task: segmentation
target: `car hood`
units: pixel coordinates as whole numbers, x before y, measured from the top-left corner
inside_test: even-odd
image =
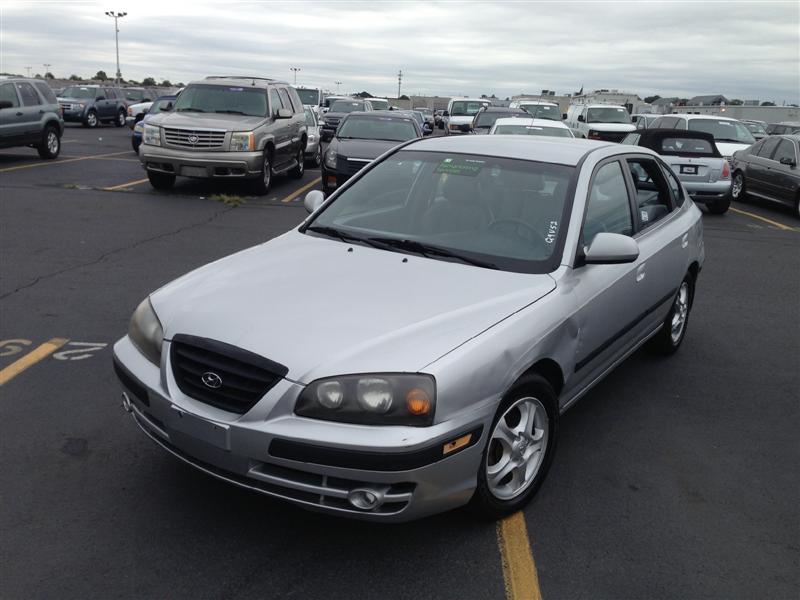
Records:
[[[331,112],[329,111],[325,113],[324,112],[323,120],[325,119],[329,119],[340,120],[350,113],[335,112]]]
[[[724,142],[715,142],[716,147],[723,156],[732,156],[734,152],[748,148],[751,144],[736,143]]]
[[[353,139],[341,139],[337,138],[336,153],[344,158],[363,158],[374,159],[381,155],[385,152],[404,142],[400,141],[375,140]]]
[[[151,108],[153,101],[148,101],[129,105],[129,109],[135,113]]]
[[[471,124],[473,120],[474,116],[452,116],[448,117],[448,124],[455,124],[459,125],[464,124]]]
[[[387,251],[304,234],[294,230],[270,241],[197,269],[154,292],[150,297],[168,340],[180,333],[215,339],[254,352],[289,367],[287,378],[304,384],[327,375],[380,371],[415,372],[556,288],[551,276],[505,272]]]
[[[149,123],[160,126],[193,129],[223,129],[227,131],[249,131],[254,129],[265,121],[265,117],[259,117],[225,114],[183,112],[179,113],[173,112],[159,112]]]
[[[79,98],[63,97],[59,96],[56,101],[62,102],[77,103],[81,102],[85,103],[89,103],[94,102],[94,99],[83,98]]]
[[[631,132],[636,130],[635,125],[622,123],[602,123],[599,122],[595,123],[587,123],[586,125],[589,129],[604,132]]]

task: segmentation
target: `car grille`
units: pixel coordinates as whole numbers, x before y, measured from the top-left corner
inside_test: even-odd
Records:
[[[170,145],[190,148],[205,149],[222,147],[225,139],[225,130],[187,129],[165,128],[164,133],[166,141]]]
[[[323,126],[326,126],[330,128],[336,129],[341,119],[339,118],[332,118],[328,117],[330,118],[325,118],[323,122]]]
[[[227,411],[242,414],[251,408],[288,372],[288,368],[251,352],[215,340],[180,334],[173,337],[171,345],[171,358],[173,373],[179,389],[186,395],[199,401]]]
[[[67,111],[73,110],[78,108],[81,106],[78,104],[67,103],[65,102],[60,102],[59,105],[62,110]]]
[[[599,139],[605,141],[614,142],[618,143],[622,141],[627,134],[627,132],[597,132],[595,138],[589,138],[592,139]]]

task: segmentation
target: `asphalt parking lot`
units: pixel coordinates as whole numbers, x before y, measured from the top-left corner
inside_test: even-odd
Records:
[[[367,524],[315,514],[223,484],[176,461],[147,439],[120,406],[110,347],[125,332],[132,310],[149,292],[193,268],[279,235],[304,219],[303,192],[318,186],[319,171],[308,169],[300,182],[279,176],[267,197],[251,197],[245,186],[179,180],[173,192],[154,192],[129,145],[130,130],[107,127],[91,130],[69,126],[59,160],[42,162],[33,150],[18,148],[0,151],[0,485],[0,566],[3,598],[245,598],[506,598],[536,598],[539,590],[514,588],[500,557],[509,551],[496,526],[457,511],[400,526]],[[638,351],[561,419],[558,452],[546,482],[523,514],[542,598],[796,598],[800,587],[799,430],[800,351],[800,225],[786,208],[747,202],[720,217],[704,216],[707,262],[700,277],[688,335],[679,353],[666,360]],[[47,342],[39,360],[20,361]]]

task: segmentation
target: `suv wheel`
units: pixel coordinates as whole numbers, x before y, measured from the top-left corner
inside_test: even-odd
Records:
[[[500,405],[489,433],[477,476],[477,486],[470,503],[470,508],[482,516],[494,519],[501,518],[523,508],[535,494],[545,477],[553,458],[556,444],[558,411],[556,394],[549,382],[539,375],[531,375],[520,380],[508,393]]]
[[[294,168],[290,170],[289,174],[291,178],[296,179],[301,179],[304,174],[304,168],[305,162],[304,158],[305,152],[304,147],[301,147],[298,151],[296,158],[297,164]]]
[[[263,156],[262,170],[260,176],[254,181],[253,190],[256,195],[264,195],[268,193],[271,183],[272,172],[270,156],[267,150],[265,149]]]
[[[99,123],[96,112],[95,110],[89,110],[84,121],[84,124],[86,127],[93,128],[97,127]]]
[[[167,173],[161,173],[152,171],[148,171],[147,174],[152,187],[158,190],[167,190],[171,189],[175,182],[177,176]]]
[[[37,150],[40,157],[44,159],[53,159],[57,158],[60,152],[60,137],[58,133],[58,129],[53,125],[49,125],[45,127],[42,137],[42,141],[37,146]]]
[[[125,124],[126,118],[124,110],[120,110],[114,123],[116,127],[123,127]]]

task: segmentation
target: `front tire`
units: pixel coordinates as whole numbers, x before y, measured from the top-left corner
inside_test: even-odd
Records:
[[[305,170],[305,149],[302,145],[296,156],[296,160],[297,164],[294,168],[289,171],[289,176],[293,179],[300,179],[303,177]]]
[[[746,185],[744,175],[740,170],[734,173],[730,195],[732,200],[742,202],[746,200],[747,196]]]
[[[125,126],[126,117],[124,112],[125,111],[122,110],[118,111],[117,117],[114,122],[115,127],[121,127]]]
[[[91,128],[95,128],[99,126],[99,121],[95,110],[90,110],[87,115],[84,121],[84,126]]]
[[[669,312],[660,330],[648,343],[649,348],[656,353],[666,356],[673,354],[677,351],[685,337],[694,294],[694,277],[688,272],[679,287]]]
[[[60,137],[57,128],[53,125],[48,125],[43,132],[41,143],[37,146],[37,150],[40,157],[44,159],[53,159],[57,158],[60,152]]]
[[[269,153],[265,148],[263,155],[262,169],[261,173],[257,179],[253,182],[253,193],[257,195],[266,195],[270,188],[272,175],[271,160]]]
[[[477,485],[469,506],[472,511],[483,517],[494,519],[500,519],[523,508],[535,494],[546,476],[554,455],[556,446],[558,418],[557,397],[550,383],[539,375],[529,375],[518,381],[501,402],[491,427],[478,470]]]
[[[147,174],[152,187],[158,190],[168,190],[172,188],[175,182],[177,176],[167,173],[161,173],[152,171],[148,171]]]

